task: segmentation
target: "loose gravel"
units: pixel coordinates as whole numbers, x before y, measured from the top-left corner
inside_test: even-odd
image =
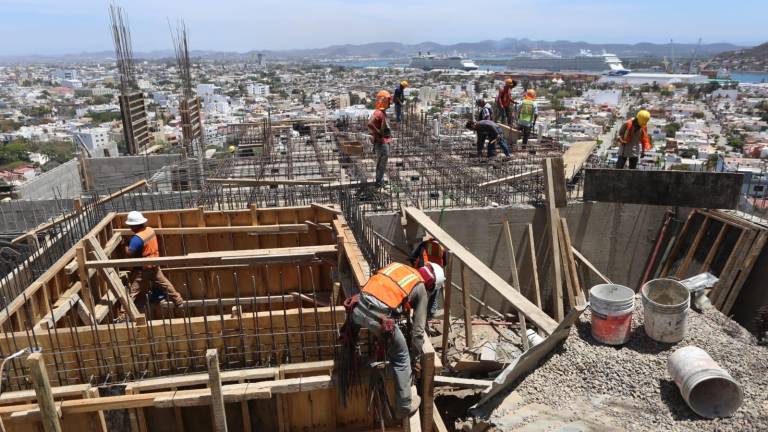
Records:
[[[518,385],[515,391],[525,402],[543,404],[561,413],[572,413],[572,420],[591,419],[599,423],[633,431],[768,431],[768,349],[757,345],[754,337],[739,325],[712,308],[701,313],[694,310],[689,311],[687,336],[679,344],[662,344],[651,339],[644,333],[642,302],[638,295],[633,316],[633,330],[631,341],[619,348],[600,344],[590,334],[590,310],[584,313],[563,346]],[[708,419],[697,416],[686,404],[667,370],[667,358],[675,349],[690,345],[698,346],[703,349],[741,384],[744,392],[744,403],[732,418]]]

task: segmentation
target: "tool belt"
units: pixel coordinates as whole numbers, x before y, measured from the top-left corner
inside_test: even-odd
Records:
[[[368,299],[366,295],[359,295],[359,303],[363,306],[359,311],[380,323],[381,327],[383,333],[393,333],[396,325],[396,319],[399,315],[391,309],[387,307],[383,308],[375,304]]]

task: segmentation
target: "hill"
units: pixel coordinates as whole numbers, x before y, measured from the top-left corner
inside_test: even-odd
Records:
[[[715,56],[709,67],[724,68],[734,71],[768,71],[768,42],[751,48],[732,51],[722,53]]]

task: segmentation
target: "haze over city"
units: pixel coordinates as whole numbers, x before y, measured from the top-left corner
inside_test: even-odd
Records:
[[[368,0],[221,1],[195,0],[133,0],[123,5],[130,16],[134,49],[138,51],[162,50],[168,47],[168,20],[183,18],[192,29],[190,39],[198,50],[238,51],[318,48],[330,45],[391,41],[411,44],[426,41],[448,44],[510,37],[543,40],[565,40],[607,43],[668,42],[671,38],[680,43],[695,43],[700,36],[705,43],[728,42],[738,45],[754,45],[761,42],[758,29],[763,29],[768,10],[768,2],[750,1],[729,1],[726,6],[720,1],[625,1],[594,0],[580,1],[545,0],[475,3],[456,0],[430,0],[381,2]],[[64,2],[45,0],[1,0],[0,7],[3,23],[0,27],[0,55],[61,54],[109,50],[112,44],[105,31],[108,25],[106,0],[73,0]]]

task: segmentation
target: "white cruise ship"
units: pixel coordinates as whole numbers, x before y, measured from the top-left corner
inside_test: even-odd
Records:
[[[433,55],[428,52],[426,55],[419,54],[418,56],[412,57],[410,66],[414,68],[419,68],[424,70],[445,69],[456,69],[468,71],[476,70],[480,67],[471,60],[458,56],[441,57]]]
[[[573,71],[600,72],[610,75],[624,75],[631,72],[624,67],[621,60],[614,54],[605,53],[596,55],[586,50],[582,50],[579,55],[571,56],[562,56],[553,51],[545,50],[533,50],[528,52],[523,52],[512,58],[506,63],[506,67],[512,70],[522,70],[526,71],[537,70],[541,70],[554,72]]]

